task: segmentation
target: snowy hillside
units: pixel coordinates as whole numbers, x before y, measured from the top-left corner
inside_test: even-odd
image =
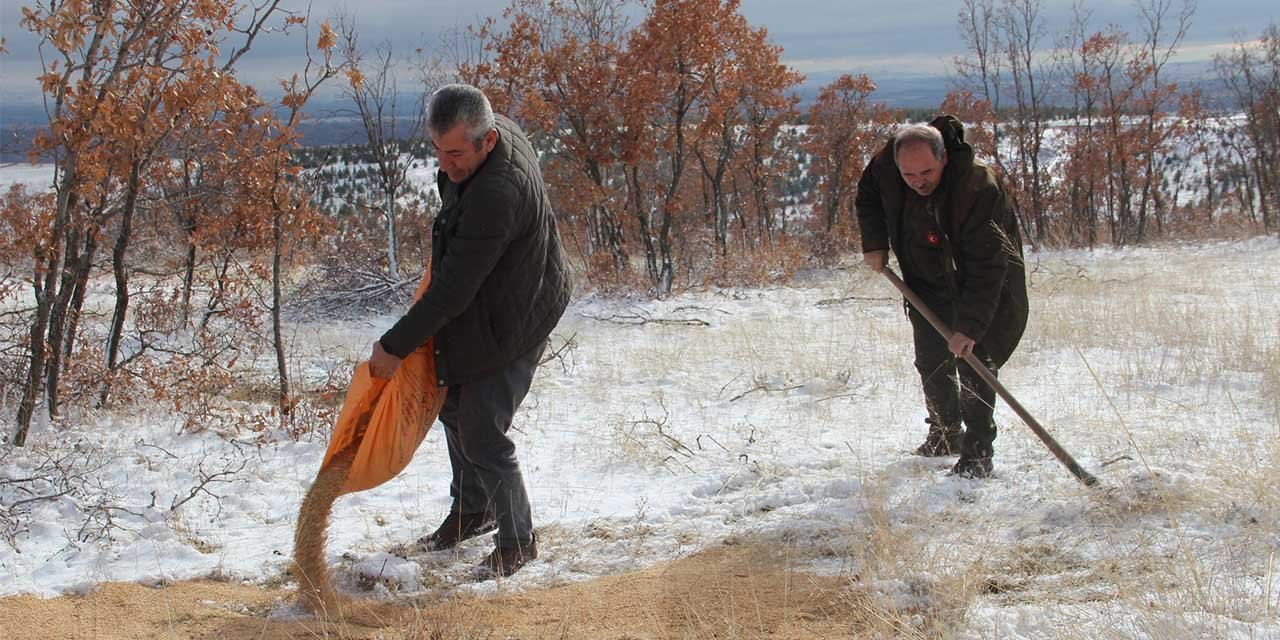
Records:
[[[953,459],[922,459],[908,454],[926,431],[906,319],[890,285],[861,268],[805,274],[791,287],[719,290],[650,302],[589,297],[575,301],[552,339],[561,356],[543,365],[514,427],[539,533],[540,558],[500,587],[525,590],[633,570],[740,539],[786,548],[802,569],[838,577],[921,631],[958,606],[952,637],[1046,638],[1051,637],[1278,638],[1280,501],[1275,490],[1280,441],[1280,240],[1258,239],[1244,243],[1028,255],[1032,317],[1026,340],[1000,376],[1013,393],[1103,485],[1093,491],[1078,484],[1003,404],[997,409],[996,476],[983,482],[946,476]],[[296,443],[274,432],[180,435],[181,421],[144,405],[133,415],[79,415],[58,426],[38,425],[27,449],[4,449],[1,478],[18,478],[61,466],[90,470],[89,494],[40,504],[27,529],[0,546],[1,594],[83,592],[102,580],[158,583],[214,575],[261,583],[281,581],[289,556],[297,508],[324,452],[324,433]],[[442,434],[433,429],[408,471],[382,487],[339,500],[331,528],[328,558],[348,594],[395,599],[426,593],[492,593],[498,584],[466,582],[467,569],[488,552],[488,540],[466,542],[459,553],[421,554],[403,547],[439,523],[448,508],[448,465]],[[395,316],[297,326],[292,354],[309,380],[348,370]],[[90,544],[84,528],[97,526],[108,536]],[[297,615],[291,604],[279,602],[273,616]]]

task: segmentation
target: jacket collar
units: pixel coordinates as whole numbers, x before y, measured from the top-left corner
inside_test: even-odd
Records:
[[[928,124],[941,132],[947,154],[948,162],[944,170],[943,181],[943,189],[948,187],[970,172],[974,162],[974,152],[972,146],[965,141],[963,126],[959,120],[950,114],[938,116]]]

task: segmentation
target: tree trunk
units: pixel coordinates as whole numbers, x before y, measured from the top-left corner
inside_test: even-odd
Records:
[[[182,320],[182,324],[185,328],[190,323],[191,300],[194,277],[194,269],[197,253],[195,242],[189,237],[184,270],[181,308]]]
[[[91,272],[98,245],[98,230],[95,224],[84,233],[84,248],[76,260],[76,266],[70,283],[63,284],[70,292],[69,304],[63,309],[65,324],[51,329],[49,334],[51,343],[50,354],[55,358],[50,362],[46,385],[50,406],[49,411],[51,417],[55,417],[59,403],[59,389],[61,370],[61,364],[72,356]],[[60,335],[60,348],[52,348],[52,340]],[[55,305],[54,312],[58,311],[60,302]],[[59,291],[59,298],[63,297],[63,292]],[[70,274],[70,268],[63,271]]]
[[[112,254],[113,270],[115,276],[116,294],[116,302],[108,342],[106,357],[106,372],[102,381],[99,396],[99,406],[105,405],[109,396],[112,379],[117,369],[119,351],[123,337],[123,331],[129,303],[128,274],[125,262],[131,237],[133,216],[136,209],[140,186],[141,163],[136,161],[131,167],[127,188],[126,199],[121,215],[120,227]]]
[[[86,245],[76,277],[61,354],[63,361],[70,359],[74,351],[78,332],[79,321],[81,319],[90,276],[98,247],[96,228],[91,228],[86,237]]]
[[[659,245],[662,263],[659,281],[660,285],[659,292],[664,295],[672,291],[674,278],[674,259],[672,243],[672,229],[674,216],[669,212],[664,212],[659,239]]]
[[[45,332],[48,324],[53,295],[52,293],[56,275],[52,268],[46,272],[45,284],[41,287],[38,277],[35,281],[36,313],[29,332],[30,348],[29,367],[27,379],[20,402],[17,417],[17,426],[12,443],[18,447],[24,447],[44,378],[46,353]],[[37,275],[41,261],[37,250]]]
[[[43,388],[46,364],[46,338],[57,278],[65,258],[65,237],[69,224],[71,210],[78,205],[72,189],[77,163],[73,156],[61,169],[61,176],[56,198],[54,223],[50,240],[45,252],[37,245],[34,254],[34,265],[33,292],[36,299],[36,311],[29,333],[30,346],[28,375],[19,405],[13,442],[15,446],[24,447],[39,396]],[[43,264],[44,284],[40,283],[39,276]]]
[[[660,279],[658,267],[657,248],[655,246],[648,214],[643,205],[643,200],[640,190],[640,180],[638,176],[638,167],[630,166],[626,169],[630,195],[631,208],[640,228],[640,234],[645,252],[646,267],[652,284],[656,290],[660,290]]]
[[[629,269],[629,258],[626,252],[622,226],[613,210],[605,204],[597,204],[592,206],[588,218],[594,220],[596,228],[596,236],[594,241],[597,248],[608,247],[612,255],[615,269],[617,273],[623,273]],[[586,173],[600,193],[609,191],[605,188],[604,171],[596,161],[588,161]]]
[[[112,253],[112,263],[116,287],[116,299],[106,352],[106,370],[102,377],[98,403],[100,407],[106,405],[119,366],[119,354],[122,344],[130,297],[126,258],[132,238],[132,227],[142,189],[142,170],[155,159],[152,154],[159,151],[178,120],[171,120],[169,125],[159,124],[159,137],[149,142],[146,150],[136,150],[127,156],[130,160],[128,175],[124,185],[125,200],[121,210],[118,234]],[[155,93],[150,93],[143,101],[143,114],[138,124],[141,129],[148,129],[148,118],[159,105],[160,97]],[[149,64],[160,65],[161,48],[145,54],[153,58]],[[99,91],[105,93],[108,85],[104,84]],[[103,208],[108,206],[104,201]]]
[[[286,425],[291,412],[292,404],[287,364],[285,355],[281,315],[282,300],[281,289],[281,279],[283,244],[282,213],[277,211],[273,221],[272,299],[271,315],[274,345],[278,374],[279,405],[281,413],[281,425]]]
[[[217,313],[218,306],[222,303],[222,299],[226,291],[227,277],[233,258],[233,254],[231,250],[226,250],[224,254],[223,264],[218,268],[216,275],[216,286],[213,292],[212,292],[206,305],[206,309],[199,326],[198,331],[204,331],[207,327],[213,315]]]
[[[727,256],[727,242],[729,213],[723,184],[725,171],[728,161],[727,154],[732,152],[725,147],[721,147],[721,153],[716,156],[716,163],[714,167],[708,164],[705,154],[698,152],[698,158],[704,180],[704,199],[709,199],[708,207],[713,211],[713,222],[716,245],[721,257]],[[729,145],[728,139],[726,135],[722,139],[722,144]]]
[[[392,283],[399,282],[399,273],[396,248],[397,234],[395,220],[395,194],[394,189],[388,189],[386,193],[385,213],[386,217],[388,266],[388,276]]]
[[[56,293],[52,295],[53,301],[49,312],[45,379],[46,410],[50,418],[57,418],[60,401],[59,382],[63,351],[61,347],[65,341],[69,310],[77,276],[81,268],[82,254],[80,250],[81,239],[79,230],[73,228],[69,230],[66,241],[67,255],[63,263],[59,287]]]

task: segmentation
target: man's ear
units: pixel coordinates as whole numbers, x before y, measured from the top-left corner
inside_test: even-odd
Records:
[[[941,167],[945,169],[948,159],[948,155],[946,150],[944,148],[941,160]]]
[[[492,151],[495,146],[498,139],[498,132],[496,128],[491,128],[486,134],[483,140],[483,150],[486,154],[491,151]]]

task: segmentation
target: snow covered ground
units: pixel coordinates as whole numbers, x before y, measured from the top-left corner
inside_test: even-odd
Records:
[[[1029,255],[1032,319],[1025,342],[1000,375],[1008,388],[1103,485],[1091,490],[1077,483],[1006,406],[1000,404],[995,477],[979,482],[945,475],[954,458],[922,459],[908,454],[925,432],[924,411],[911,359],[909,326],[890,285],[860,268],[802,274],[792,286],[687,293],[656,302],[585,297],[574,302],[552,340],[564,356],[543,366],[514,427],[539,533],[540,557],[502,586],[523,589],[631,570],[737,539],[785,546],[812,571],[841,575],[910,623],[952,606],[963,611],[956,637],[1042,638],[1047,637],[1280,638],[1280,579],[1275,569],[1280,543],[1280,287],[1280,240],[1267,238],[1227,244]],[[35,426],[28,447],[0,457],[0,478],[18,478],[50,455],[71,455],[93,466],[99,502],[63,500],[41,505],[14,547],[0,541],[0,594],[78,592],[106,580],[158,582],[213,575],[279,582],[288,563],[298,507],[325,450],[324,433],[302,440],[181,434],[181,419],[145,406],[133,415],[84,415],[61,427]],[[425,591],[492,592],[496,583],[468,583],[464,575],[490,548],[487,539],[465,543],[459,553],[407,554],[402,547],[435,526],[448,509],[448,464],[442,433],[433,429],[408,471],[382,487],[338,500],[327,551],[344,590],[396,598]],[[354,363],[395,317],[298,325],[293,355],[309,380]],[[109,521],[110,540],[82,544],[84,524]]]
[[[7,191],[13,184],[25,184],[30,191],[35,192],[51,189],[53,188],[54,164],[32,164],[21,162],[20,163],[0,164],[0,192]]]

